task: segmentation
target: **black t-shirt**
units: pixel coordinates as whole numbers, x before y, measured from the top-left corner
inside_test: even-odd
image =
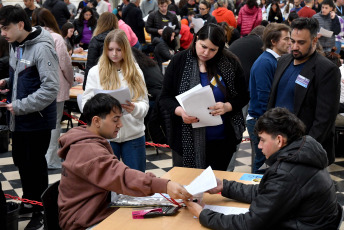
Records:
[[[30,20],[31,22],[32,20],[32,14],[34,10],[30,10],[29,8],[24,8],[24,10],[28,16]]]

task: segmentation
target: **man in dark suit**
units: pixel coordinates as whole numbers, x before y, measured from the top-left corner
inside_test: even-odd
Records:
[[[326,151],[328,156],[329,164],[334,163],[334,127],[336,116],[338,112],[340,89],[340,72],[337,66],[330,61],[325,57],[316,52],[317,34],[319,27],[318,21],[313,18],[298,18],[293,21],[291,26],[292,30],[291,37],[292,46],[291,47],[292,53],[281,57],[277,66],[268,105],[268,109],[274,107],[285,107],[295,114],[306,124],[306,133],[314,138],[320,143]]]

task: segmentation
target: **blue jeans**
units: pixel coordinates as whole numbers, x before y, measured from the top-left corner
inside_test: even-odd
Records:
[[[146,157],[145,140],[145,136],[143,136],[132,140],[120,143],[114,142],[110,142],[112,148],[116,156],[119,160],[122,158],[122,161],[128,166],[133,169],[139,170],[143,172],[145,172],[146,166]]]
[[[264,173],[264,171],[257,170],[264,164],[264,163],[266,159],[261,150],[261,149],[258,148],[259,140],[258,136],[254,134],[254,127],[256,123],[257,120],[256,119],[252,119],[246,121],[248,133],[249,133],[252,149],[252,154],[255,154],[255,157],[253,167],[253,173]]]

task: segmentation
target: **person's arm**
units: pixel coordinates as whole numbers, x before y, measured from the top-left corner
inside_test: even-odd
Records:
[[[149,108],[148,92],[146,88],[146,86],[144,86],[145,90],[145,92],[144,96],[139,98],[137,101],[133,102],[135,106],[133,110],[130,114],[135,118],[138,119],[142,119],[147,115]],[[142,77],[143,82],[145,82],[143,73],[142,71],[136,63],[135,66],[138,70],[140,74],[141,75],[136,77]]]
[[[85,90],[87,79],[89,71],[92,67],[96,65],[102,53],[103,49],[96,44],[98,44],[96,39],[93,37],[90,42],[89,44],[88,51],[86,66],[85,70],[83,86],[83,90]]]
[[[145,25],[145,21],[144,23],[142,13],[140,9],[137,10],[136,18],[137,18],[136,20],[138,27],[143,28]]]
[[[332,24],[332,30],[334,34],[334,35],[338,35],[341,31],[340,24],[337,14],[336,16],[335,14],[334,19],[331,20]]]
[[[156,46],[156,49],[159,54],[159,55],[163,60],[160,61],[164,62],[169,60],[174,56],[170,53],[168,45],[163,41],[159,41],[161,42]]]
[[[300,196],[298,193],[300,188],[294,182],[294,178],[290,176],[275,174],[270,176],[269,180],[264,182],[264,186],[260,187],[260,192],[257,196],[253,198],[248,213],[237,215],[226,215],[206,209],[200,212],[199,220],[202,225],[211,229],[267,229],[284,219],[292,210],[300,204],[301,200]],[[235,190],[239,189],[241,188],[229,188]],[[240,190],[238,190],[238,194],[239,196]],[[243,196],[246,192],[242,192]]]
[[[82,26],[80,31],[80,27],[79,24],[78,26],[79,22],[77,18],[73,23],[75,30],[76,32],[77,30],[77,35],[75,35],[74,40],[75,44],[79,44],[82,37],[82,31],[83,27]]]
[[[273,80],[276,68],[273,63],[265,59],[264,64],[258,65],[256,67],[253,72],[252,70],[251,72],[250,81],[253,80],[255,81],[256,88],[258,99],[259,105],[261,109],[261,111],[265,111],[267,110],[267,106],[269,99],[270,94]],[[253,76],[255,78],[253,79],[252,78]]]
[[[72,65],[71,59],[67,51],[67,48],[63,39],[61,36],[58,36],[56,40],[55,38],[55,46],[58,56],[59,61],[59,65],[63,74],[63,76],[67,81],[69,83],[70,87],[72,87],[74,80],[74,73]]]
[[[258,8],[258,15],[256,20],[254,26],[255,27],[261,24],[262,20],[262,12],[261,8]]]
[[[64,17],[68,20],[71,18],[71,15],[66,4],[63,2],[63,4],[61,4],[62,9],[61,7]]]
[[[145,196],[152,195],[155,193],[168,193],[173,199],[187,199],[191,197],[184,187],[177,183],[166,179],[158,178],[152,173],[144,173],[137,170],[131,169],[122,162],[116,159],[113,154],[110,154],[109,150],[103,147],[93,144],[85,143],[80,147],[80,152],[90,152],[95,154],[86,154],[82,159],[79,157],[77,162],[71,164],[70,169],[72,172],[84,180],[108,191],[113,191],[117,193],[133,196]]]
[[[90,98],[94,96],[94,89],[99,89],[99,73],[98,68],[99,67],[95,66],[94,67],[90,69],[86,85],[85,90],[82,97],[82,109],[86,103]]]
[[[147,33],[148,33],[154,36],[160,36],[158,32],[158,28],[155,28],[155,16],[156,12],[149,14],[146,24],[146,29]]]
[[[38,73],[40,78],[41,84],[39,89],[25,98],[12,101],[13,112],[17,115],[23,115],[43,110],[55,100],[57,96],[59,88],[58,63],[57,55],[53,52],[49,46],[45,46],[41,45],[43,46],[39,46],[39,51],[35,53],[38,55],[35,60]]]
[[[337,66],[333,66],[325,73],[319,74],[317,81],[320,81],[317,83],[316,100],[316,105],[314,120],[312,125],[309,131],[309,135],[311,136],[319,142],[322,143],[328,138],[328,134],[333,127],[328,124],[333,124],[336,118],[338,112],[340,93],[340,82],[341,76],[340,71]],[[323,96],[320,95],[327,95]]]

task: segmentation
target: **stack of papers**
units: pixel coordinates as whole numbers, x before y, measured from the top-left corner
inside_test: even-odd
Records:
[[[195,35],[204,25],[204,22],[202,18],[192,18],[192,22],[194,25],[194,31]]]
[[[221,213],[227,215],[236,215],[243,214],[249,211],[249,209],[247,208],[242,208],[232,207],[222,206],[210,205],[206,205],[205,204],[204,209],[209,209],[213,211]]]
[[[192,181],[189,185],[185,186],[185,189],[192,195],[200,194],[209,190],[216,187],[217,185],[216,177],[215,176],[211,167],[210,165],[208,168],[204,170],[201,174]]]
[[[175,97],[179,103],[185,111],[187,115],[197,117],[200,121],[197,123],[192,123],[192,128],[197,128],[209,126],[215,126],[219,125],[223,123],[221,117],[222,116],[212,116],[209,112],[208,107],[214,106],[216,103],[211,87],[209,86],[202,87],[200,83],[198,85],[191,89]]]
[[[108,94],[117,99],[120,103],[121,104],[127,104],[127,100],[128,101],[130,102],[131,100],[130,92],[128,87],[121,87],[121,88],[114,90],[106,90],[94,89],[94,93],[95,95],[99,93],[103,93]]]

